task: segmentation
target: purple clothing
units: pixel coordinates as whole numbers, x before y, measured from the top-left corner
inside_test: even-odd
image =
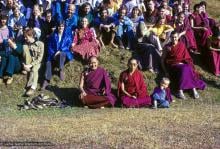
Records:
[[[39,16],[36,20],[33,15],[29,20],[27,26],[31,28],[37,27],[36,28],[42,29],[42,28],[44,24],[44,20],[40,17]]]
[[[212,32],[209,25],[209,21],[207,15],[204,13],[199,14],[195,12],[191,15],[191,16],[194,21],[194,26],[197,27],[204,27],[208,29],[206,30],[196,30],[195,28],[194,33],[195,37],[197,41],[197,45],[199,46],[200,50],[206,45],[207,39],[211,34],[212,36]]]
[[[193,89],[194,88],[204,90],[206,86],[206,84],[201,80],[198,77],[194,71],[191,65],[189,64],[175,64],[177,65],[173,65],[168,68],[169,69],[169,73],[171,78],[171,83],[173,83],[175,87],[179,90]]]
[[[178,42],[175,46],[171,43],[167,44],[165,47],[165,49],[167,52],[165,59],[166,65],[167,66],[171,81],[171,83],[175,89],[181,90],[197,88],[202,90],[205,88],[206,84],[201,80],[199,78],[198,74],[195,72],[193,62],[185,46],[182,42]]]
[[[175,30],[179,33],[186,31],[186,34],[180,37],[180,39],[186,46],[188,50],[191,49],[189,50],[193,50],[197,51],[197,47],[196,40],[194,34],[194,33],[189,22],[189,19],[187,18],[186,17],[183,24],[180,24],[177,22],[174,24]]]
[[[209,64],[209,65],[212,71],[216,76],[220,76],[220,52],[218,51],[210,51],[208,57],[209,55],[209,61],[210,59]]]
[[[172,98],[170,88],[166,88],[165,90],[166,94],[166,100],[170,103],[171,103],[173,99]],[[163,90],[159,87],[155,87],[153,92],[151,96],[152,100],[153,100],[152,96],[156,93],[158,94]]]
[[[211,36],[208,41],[207,43],[208,45],[207,44],[208,49],[206,50],[207,52],[203,55],[205,56],[206,54],[206,63],[208,64],[208,68],[217,76],[219,76],[220,74],[220,51],[215,51],[210,49],[210,47],[218,49],[220,49],[220,40],[217,38],[213,36]]]
[[[115,96],[111,93],[111,84],[110,79],[107,72],[102,68],[99,67],[95,70],[91,70],[90,68],[87,72],[86,70],[83,74],[84,76],[84,89],[87,94],[95,95],[97,96],[105,96],[110,102],[113,107],[114,105],[116,100]],[[103,91],[104,91],[104,95],[103,95]]]
[[[149,98],[150,98],[149,96],[135,99],[127,96],[123,96],[121,97],[122,103],[123,105],[128,108],[136,108],[145,107],[150,105],[149,100],[150,102]]]

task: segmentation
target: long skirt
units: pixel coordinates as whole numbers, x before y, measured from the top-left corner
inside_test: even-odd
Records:
[[[217,76],[219,76],[220,74],[220,52],[218,51],[210,51],[209,54],[209,58],[208,65],[212,72]]]
[[[136,99],[126,96],[125,96],[121,97],[121,98],[123,106],[127,107],[128,108],[137,108],[149,106],[151,105],[151,98],[148,96],[142,98],[138,98]]]
[[[111,107],[112,105],[110,101],[107,97],[103,96],[97,96],[89,94],[88,94],[83,98],[81,99],[82,103],[90,108],[96,108],[107,107]]]
[[[72,51],[80,55],[81,56],[83,57],[81,58],[88,60],[91,56],[95,56],[97,57],[99,55],[100,51],[100,47],[99,43],[95,40],[90,41],[92,42],[86,42],[76,45],[72,48]]]
[[[199,79],[197,74],[194,71],[191,65],[187,64],[175,64],[177,65],[172,65],[169,69],[170,76],[171,80],[171,83],[175,89],[181,90],[192,89],[194,88],[203,90],[204,88],[205,90],[206,85],[203,81]]]

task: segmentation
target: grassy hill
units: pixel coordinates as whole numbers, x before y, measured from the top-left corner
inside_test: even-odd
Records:
[[[92,110],[75,106],[62,109],[56,109],[52,108],[40,110],[19,111],[17,105],[22,103],[26,98],[22,96],[24,92],[24,88],[26,80],[26,76],[20,75],[15,75],[13,84],[8,86],[0,85],[0,148],[3,141],[40,142],[51,142],[54,146],[50,148],[145,148],[169,148],[194,148],[198,149],[205,148],[220,148],[220,79],[207,71],[201,64],[202,59],[198,56],[195,57],[196,68],[201,74],[203,79],[208,85],[205,91],[199,92],[201,97],[199,100],[192,99],[191,94],[186,93],[188,100],[180,100],[176,99],[176,102],[172,104],[170,109],[161,109],[157,110],[147,109],[127,109],[123,108],[105,109],[98,109]],[[72,105],[77,105],[77,91],[80,73],[83,69],[82,63],[76,60],[72,63],[68,63],[65,68],[66,79],[62,83],[57,76],[52,77],[50,89],[41,93],[43,93],[60,99],[69,101]],[[102,66],[106,68],[110,73],[112,81],[113,90],[116,90],[117,82],[120,72],[126,68],[127,60],[133,54],[129,51],[114,49],[108,47],[102,50],[101,55],[99,59]],[[208,10],[212,16],[219,20],[220,8],[220,0],[209,0]],[[149,93],[155,86],[159,77],[148,72],[143,72]],[[39,76],[43,79],[43,73]],[[42,92],[38,91],[36,95]],[[199,1],[193,0],[194,3]]]

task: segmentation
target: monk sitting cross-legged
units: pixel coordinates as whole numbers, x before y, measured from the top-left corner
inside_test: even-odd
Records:
[[[120,74],[120,76],[118,84],[118,92],[120,99],[121,97],[122,104],[126,107],[130,108],[131,107],[135,107],[135,108],[147,106],[151,105],[151,99],[148,94],[142,73],[138,70],[138,64],[136,59],[132,58],[128,61],[128,69],[124,71]]]
[[[98,108],[109,107],[114,106],[114,104],[116,100],[115,96],[111,93],[111,83],[107,73],[103,68],[99,67],[98,66],[98,61],[96,57],[91,57],[89,60],[89,67],[87,70],[83,71],[81,76],[80,83],[80,89],[81,93],[80,95],[80,99],[84,105],[84,106],[88,106],[90,108]]]

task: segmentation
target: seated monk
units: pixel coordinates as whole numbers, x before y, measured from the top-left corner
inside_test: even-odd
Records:
[[[114,106],[116,100],[115,96],[111,93],[111,83],[107,73],[103,68],[99,67],[98,66],[98,61],[97,57],[91,57],[89,60],[89,67],[87,70],[83,71],[81,76],[80,83],[80,89],[81,93],[80,95],[80,99],[84,105],[84,106],[88,106],[90,108],[98,108],[109,107]]]
[[[194,99],[199,98],[199,95],[196,89],[204,89],[206,85],[203,81],[199,79],[194,69],[193,62],[191,58],[185,45],[180,41],[179,40],[179,36],[177,32],[173,31],[171,34],[171,42],[166,45],[162,56],[162,66],[167,76],[168,75],[169,75],[172,83],[170,84],[174,83],[175,88],[177,88],[179,92],[178,95],[179,98],[184,99],[186,98],[184,94],[183,95],[183,90],[185,90],[192,89],[193,91]]]
[[[121,100],[123,105],[128,108],[135,107],[142,107],[151,105],[151,99],[147,92],[147,90],[142,73],[138,70],[138,63],[136,59],[132,58],[128,60],[128,69],[124,71],[120,74],[120,76],[118,84],[118,94]]]
[[[217,76],[220,76],[220,25],[213,27],[213,35],[208,38],[207,45],[207,49],[205,54],[206,56],[205,62],[210,70]]]
[[[202,6],[199,4],[195,4],[194,9],[194,11],[189,18],[190,18],[190,21],[192,29],[193,29],[197,44],[198,48],[198,52],[202,53],[203,54],[204,47],[206,46],[207,41],[208,37],[212,35],[212,33],[211,29],[209,25],[209,21],[207,15],[202,10]]]

